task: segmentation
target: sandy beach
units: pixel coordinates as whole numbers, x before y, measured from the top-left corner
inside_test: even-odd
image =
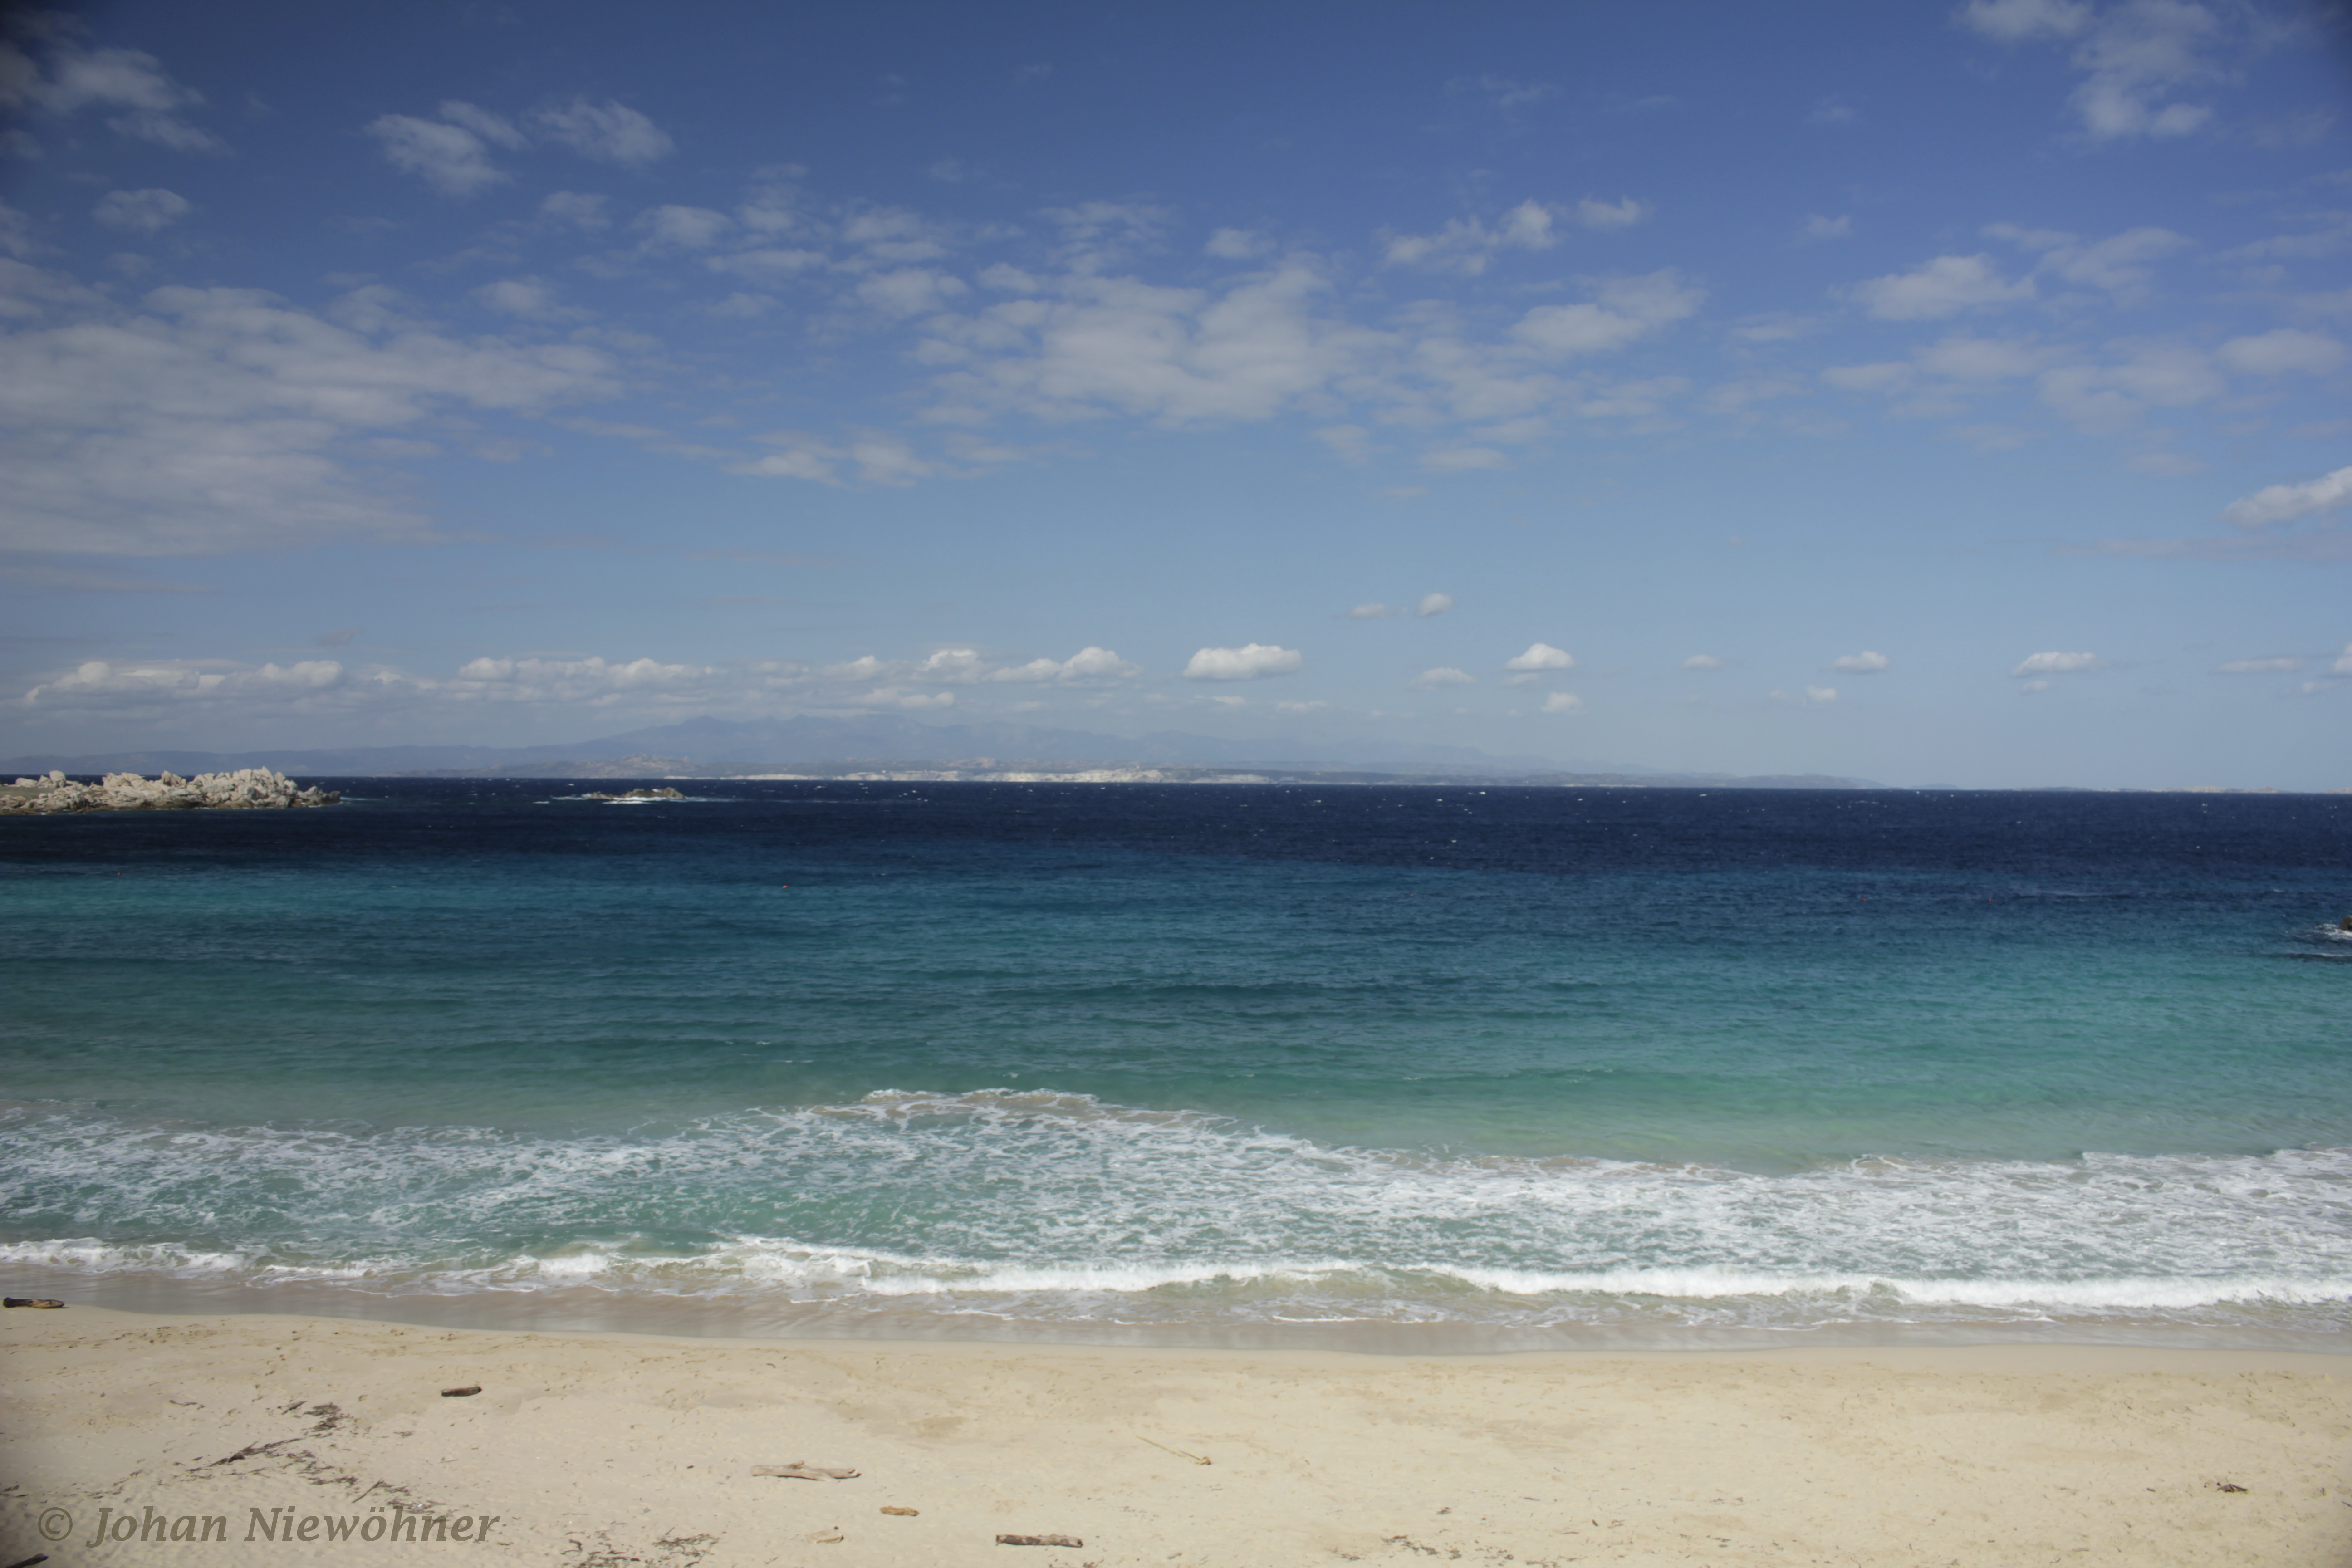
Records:
[[[2352,1363],[2333,1356],[2051,1346],[1634,1354],[1595,1352],[1450,1358],[835,1342],[748,1342],[469,1331],[287,1316],[161,1316],[79,1307],[0,1316],[7,1364],[0,1563],[228,1563],[478,1560],[589,1565],[1238,1564],[1443,1562],[1790,1564],[2345,1564],[2352,1555]],[[761,1477],[753,1468],[798,1464],[859,1473],[841,1480]],[[998,1544],[1005,1534],[1072,1537],[1083,1546]]]

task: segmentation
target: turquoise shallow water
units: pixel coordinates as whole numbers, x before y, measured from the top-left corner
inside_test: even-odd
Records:
[[[533,1311],[546,1321],[830,1332],[1415,1334],[1464,1346],[1727,1333],[1998,1332],[2332,1344],[2352,1325],[2352,942],[2331,928],[2352,903],[2352,801],[2339,798],[728,784],[677,805],[606,806],[527,785],[365,781],[333,810],[0,822],[8,1005],[0,1051],[0,1266],[126,1298],[381,1311]]]

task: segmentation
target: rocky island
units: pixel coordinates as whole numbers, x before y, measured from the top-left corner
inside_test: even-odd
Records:
[[[60,771],[38,777],[18,777],[13,785],[0,786],[0,814],[37,814],[131,810],[247,809],[327,805],[340,802],[340,792],[300,787],[282,774],[265,767],[182,777],[167,771],[152,780],[131,773],[107,773],[98,784],[75,783]]]

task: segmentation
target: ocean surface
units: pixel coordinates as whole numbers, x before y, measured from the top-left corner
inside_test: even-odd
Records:
[[[368,779],[334,809],[0,818],[0,1277],[9,1289],[114,1305],[334,1312],[474,1325],[1442,1350],[2038,1339],[2352,1350],[2352,796],[693,782],[679,803],[600,804],[575,784]]]

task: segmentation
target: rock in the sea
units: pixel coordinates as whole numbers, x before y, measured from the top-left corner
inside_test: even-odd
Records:
[[[229,773],[200,774],[190,780],[166,771],[152,781],[137,773],[109,773],[98,784],[76,784],[58,771],[38,778],[19,777],[12,786],[0,787],[0,814],[143,810],[282,808],[331,805],[340,802],[340,793],[299,786],[282,774],[268,769],[246,769]]]
[[[679,800],[688,798],[675,787],[641,787],[615,795],[600,792],[591,792],[581,798],[605,801]]]

